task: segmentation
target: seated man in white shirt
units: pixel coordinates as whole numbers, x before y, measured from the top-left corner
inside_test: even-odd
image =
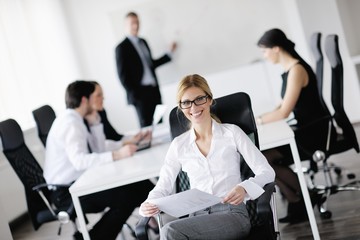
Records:
[[[77,81],[72,83],[67,87],[66,94],[66,109],[64,113],[58,116],[55,120],[52,126],[47,139],[46,156],[44,167],[44,176],[47,183],[58,184],[69,184],[75,181],[87,169],[91,167],[128,157],[134,154],[137,149],[136,144],[126,144],[112,151],[106,149],[104,132],[103,127],[98,118],[94,117],[92,105],[104,96],[98,92],[102,90],[91,82],[83,81]],[[153,184],[148,180],[136,183],[89,195],[85,196],[80,199],[82,207],[85,213],[102,211],[106,208],[110,208],[94,226],[90,232],[91,239],[115,239],[121,230],[123,225],[136,207],[145,199],[149,191],[153,188]],[[61,192],[57,190],[52,197],[58,206],[71,202],[71,197],[68,191]],[[89,124],[90,130],[89,132],[84,122],[85,118]]]

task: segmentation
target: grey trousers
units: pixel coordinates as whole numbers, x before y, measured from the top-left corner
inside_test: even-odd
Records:
[[[220,203],[201,211],[196,212],[188,217],[187,218],[177,219],[166,224],[165,224],[161,230],[160,240],[180,240],[185,239],[198,240],[205,239],[203,240],[240,239],[244,238],[249,234],[251,226],[247,210],[245,204],[243,203],[237,206],[226,204],[222,204]]]

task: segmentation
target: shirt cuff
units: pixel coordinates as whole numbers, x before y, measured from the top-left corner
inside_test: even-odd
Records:
[[[247,180],[246,180],[239,184],[239,186],[242,186],[246,191],[250,199],[252,200],[256,199],[260,196],[265,192],[264,189],[255,183],[251,181]]]
[[[112,152],[110,151],[102,153],[101,153],[103,156],[103,162],[106,163],[113,162]]]

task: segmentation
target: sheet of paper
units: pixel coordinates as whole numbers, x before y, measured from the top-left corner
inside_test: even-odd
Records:
[[[154,125],[158,124],[161,119],[162,118],[164,117],[167,107],[167,105],[161,104],[157,104],[153,116],[153,125]]]
[[[160,210],[172,216],[176,217],[180,217],[206,208],[221,202],[221,198],[204,192],[197,189],[192,189],[186,191],[168,196],[162,198],[151,200],[150,202],[157,205]]]

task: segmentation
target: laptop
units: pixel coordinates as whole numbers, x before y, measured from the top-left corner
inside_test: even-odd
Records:
[[[153,117],[153,121],[151,127],[147,127],[142,129],[142,131],[148,131],[148,134],[144,135],[144,137],[140,139],[137,143],[137,147],[138,147],[137,151],[139,151],[150,148],[151,146],[153,132],[155,128],[155,127],[161,120],[165,114],[167,107],[167,106],[162,104],[158,104],[155,109]]]

